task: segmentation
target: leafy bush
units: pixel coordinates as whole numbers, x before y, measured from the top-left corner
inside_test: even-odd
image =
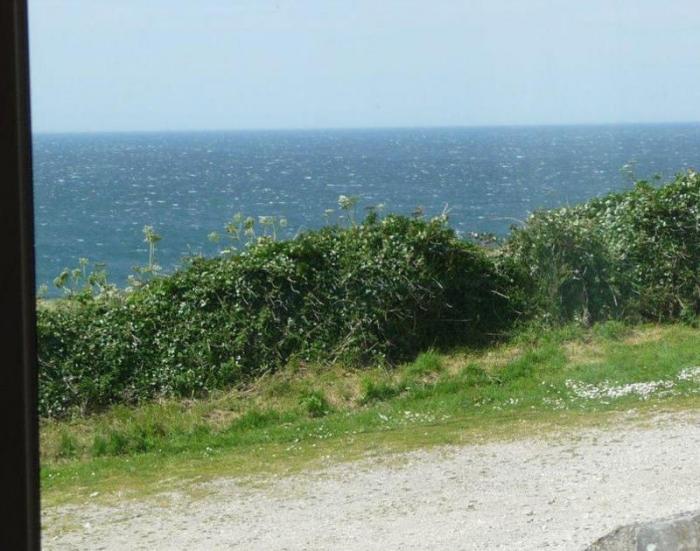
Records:
[[[214,259],[194,258],[173,275],[157,277],[127,292],[93,296],[83,293],[38,311],[41,414],[59,416],[74,408],[85,412],[113,403],[131,403],[161,395],[191,396],[228,386],[279,368],[295,358],[302,361],[341,361],[356,365],[404,360],[432,346],[483,342],[505,331],[517,316],[519,305],[513,277],[480,247],[460,240],[441,218],[430,221],[394,216],[379,220],[375,213],[362,224],[344,228],[330,226],[281,242],[268,237],[258,238],[242,251]]]
[[[283,241],[276,241],[277,219],[261,216],[263,236],[256,236],[254,220],[236,216],[226,229],[232,243],[220,258],[193,258],[171,276],[158,276],[154,259],[157,236],[151,229],[145,233],[149,248],[149,263],[130,292],[119,291],[107,284],[103,274],[87,275],[87,261],[57,278],[68,297],[38,310],[40,414],[59,417],[74,409],[84,413],[114,403],[132,403],[162,395],[193,396],[237,384],[295,361],[338,362],[356,365],[401,362],[435,346],[482,344],[507,332],[517,320],[537,319],[541,328],[568,321],[693,319],[700,314],[700,176],[691,170],[661,188],[640,181],[631,191],[607,195],[577,206],[536,212],[497,249],[460,240],[441,217],[430,221],[397,216],[380,219],[375,209],[362,224],[355,223],[355,200],[345,197],[338,204],[347,214],[348,227],[330,226]],[[383,400],[398,388],[374,383],[365,389],[365,400]],[[507,367],[504,377],[523,377],[534,364],[530,360]],[[427,354],[415,364],[415,375],[440,369]],[[97,444],[118,449],[117,441]]]
[[[556,322],[578,319],[587,322],[608,319],[631,319],[669,320],[680,318],[695,318],[700,312],[700,177],[694,170],[677,176],[672,183],[656,188],[644,181],[638,182],[631,191],[607,195],[575,207],[537,212],[530,217],[523,228],[514,230],[505,247],[510,260],[527,269],[534,289],[532,306],[542,315]]]

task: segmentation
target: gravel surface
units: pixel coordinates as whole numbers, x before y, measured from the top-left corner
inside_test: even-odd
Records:
[[[163,497],[164,506],[128,501],[113,507],[91,503],[59,507],[45,511],[44,550],[226,550],[230,549],[276,551],[287,550],[512,550],[579,550],[617,526],[700,508],[700,412],[656,416],[648,428],[627,421],[617,426],[514,441],[455,447],[443,447],[406,453],[386,459],[368,459],[303,474],[269,479],[257,486],[225,478],[204,485],[205,496],[194,500],[178,493]],[[69,520],[80,528],[61,532],[56,527]]]

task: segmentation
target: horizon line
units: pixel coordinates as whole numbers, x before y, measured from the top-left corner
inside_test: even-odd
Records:
[[[414,125],[359,126],[279,127],[216,128],[182,129],[89,130],[32,130],[31,135],[58,135],[113,134],[162,134],[195,133],[274,132],[350,131],[413,130],[468,129],[521,128],[589,127],[632,126],[696,125],[700,124],[700,120],[671,120],[669,121],[589,122],[542,123],[485,124],[465,125]]]

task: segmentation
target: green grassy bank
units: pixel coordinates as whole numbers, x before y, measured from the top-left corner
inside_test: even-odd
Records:
[[[567,325],[558,329],[522,331],[506,342],[482,349],[466,348],[422,353],[415,361],[388,368],[351,368],[338,364],[296,362],[234,390],[215,392],[203,399],[155,401],[138,406],[118,405],[96,414],[59,420],[43,419],[41,430],[43,504],[155,493],[211,477],[286,472],[310,466],[438,444],[471,442],[609,421],[617,413],[700,407],[700,329],[682,324],[629,326],[616,321],[589,326]]]

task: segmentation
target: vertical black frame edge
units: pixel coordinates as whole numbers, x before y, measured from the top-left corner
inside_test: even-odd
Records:
[[[0,244],[4,253],[0,274],[0,333],[2,340],[0,363],[2,374],[0,386],[0,429],[2,433],[2,467],[0,510],[3,526],[0,532],[0,549],[9,551],[38,550],[40,546],[39,446],[38,439],[34,246],[29,69],[28,13],[27,0],[1,0],[0,5],[0,69],[2,76],[0,83],[0,166],[4,176],[0,181]]]

